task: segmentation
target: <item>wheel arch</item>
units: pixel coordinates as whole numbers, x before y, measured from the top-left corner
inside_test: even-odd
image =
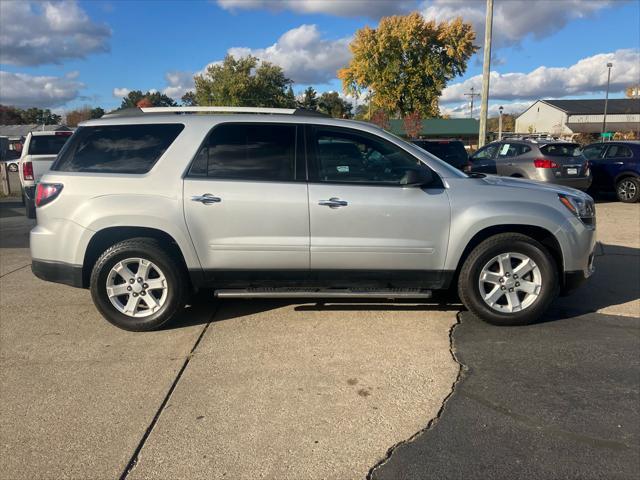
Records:
[[[624,171],[617,174],[614,180],[615,185],[616,184],[621,180],[625,178],[631,177],[640,178],[640,173],[634,171],[628,170]]]
[[[560,243],[554,234],[545,228],[539,226],[519,224],[501,224],[489,226],[477,232],[469,241],[465,247],[459,259],[453,275],[451,285],[456,285],[458,280],[459,273],[465,261],[473,250],[476,247],[485,240],[495,235],[505,233],[517,233],[525,235],[534,239],[546,247],[553,259],[557,267],[562,286],[565,282],[564,275],[564,260],[562,250]]]
[[[179,244],[171,235],[162,230],[156,228],[133,226],[118,226],[116,227],[108,227],[95,232],[91,238],[86,248],[82,265],[82,284],[83,288],[88,288],[92,269],[101,254],[111,246],[125,240],[142,237],[157,240],[164,249],[178,260],[183,267],[187,270],[187,265]]]

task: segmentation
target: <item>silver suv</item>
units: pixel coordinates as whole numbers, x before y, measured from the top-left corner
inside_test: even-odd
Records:
[[[33,273],[40,278],[90,289],[95,305],[107,320],[127,330],[150,330],[162,327],[184,306],[193,291],[211,288],[217,297],[374,298],[428,298],[432,292],[456,286],[462,302],[481,319],[501,325],[527,324],[540,317],[559,292],[575,287],[591,275],[595,242],[595,211],[592,199],[581,191],[517,179],[467,175],[414,146],[370,124],[329,118],[295,110],[204,107],[131,110],[81,124],[36,188],[37,224],[30,234]]]
[[[470,165],[467,171],[541,181],[570,187],[586,191],[592,183],[592,176],[588,160],[582,154],[580,144],[542,137],[536,139],[524,137],[514,137],[491,143],[474,153],[470,158]]]

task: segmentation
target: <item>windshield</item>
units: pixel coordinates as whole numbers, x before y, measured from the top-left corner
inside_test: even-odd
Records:
[[[30,141],[28,155],[57,155],[63,146],[70,137],[70,135],[41,135],[37,136],[33,135]]]
[[[565,143],[551,143],[553,144],[548,144],[542,147],[540,147],[540,151],[545,155],[552,156],[571,157],[575,157],[579,156],[582,152],[579,144]]]

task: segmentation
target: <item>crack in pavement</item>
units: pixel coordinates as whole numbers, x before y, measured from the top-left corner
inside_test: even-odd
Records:
[[[219,310],[219,305],[217,305],[209,320],[204,327],[198,336],[194,344],[189,352],[163,400],[157,410],[151,422],[145,431],[138,445],[133,453],[118,480],[126,480],[128,476],[133,470],[137,464],[145,444],[157,423],[160,417],[177,386],[182,376],[201,341]]]
[[[468,369],[463,363],[459,361],[454,350],[453,336],[455,329],[461,324],[460,316],[462,312],[456,313],[456,323],[449,329],[449,351],[454,361],[458,366],[458,373],[453,383],[450,391],[444,399],[435,417],[429,420],[426,426],[415,433],[409,438],[399,442],[388,449],[384,457],[370,469],[366,476],[366,480],[373,480],[373,476],[377,470],[385,465],[391,458],[397,448],[412,442],[423,434],[428,432],[438,421],[444,412],[447,402],[453,395],[457,385],[463,380],[463,375]]]
[[[0,278],[2,278],[16,272],[21,270],[32,265],[31,264],[30,262],[29,264],[19,267],[13,270],[0,275]]]

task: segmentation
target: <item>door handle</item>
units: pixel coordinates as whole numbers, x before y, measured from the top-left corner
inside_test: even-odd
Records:
[[[348,206],[348,202],[340,199],[336,197],[333,197],[328,200],[321,200],[317,203],[322,206],[327,206],[331,208],[337,208],[341,207]]]
[[[220,198],[208,193],[205,193],[205,194],[193,196],[191,198],[192,201],[200,202],[201,203],[207,205],[221,202],[221,198]]]

